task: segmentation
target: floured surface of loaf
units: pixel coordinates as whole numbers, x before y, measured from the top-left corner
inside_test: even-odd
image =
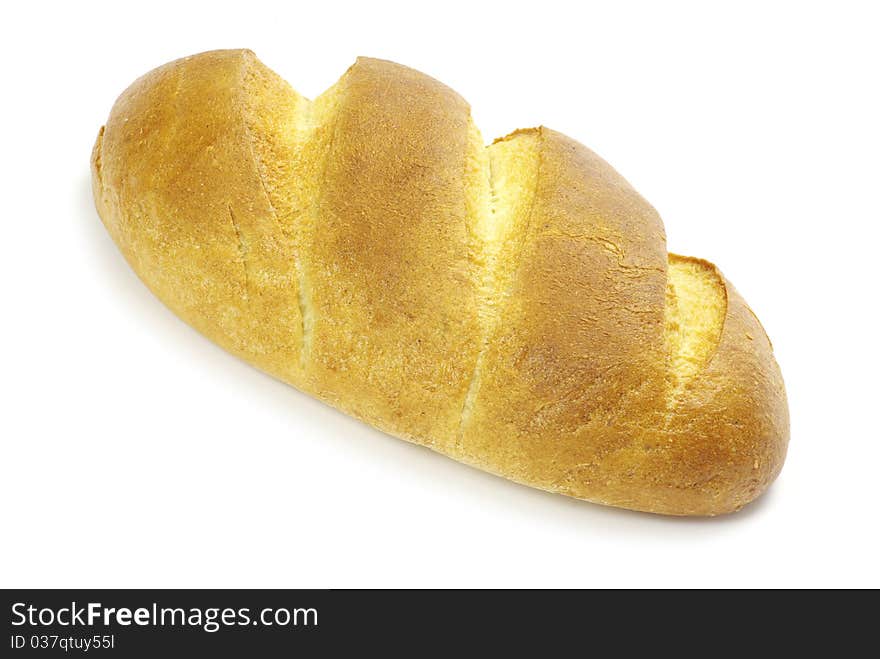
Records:
[[[667,255],[663,225],[657,213],[608,164],[577,142],[545,127],[518,131],[486,147],[463,99],[430,77],[389,62],[362,58],[314,102],[304,98],[248,51],[215,51],[172,62],[142,77],[119,98],[95,145],[92,161],[95,202],[107,228],[138,275],[175,313],[226,349],[292,385],[392,434],[521,483],[593,501],[650,512],[711,515],[737,510],[763,492],[780,470],[788,441],[787,407],[781,377],[763,328],[715,266],[697,259]]]

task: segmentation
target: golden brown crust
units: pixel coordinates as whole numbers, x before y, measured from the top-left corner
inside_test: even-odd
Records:
[[[664,412],[665,420],[658,421],[656,415],[645,415],[654,422],[644,428],[637,440],[619,449],[598,463],[578,467],[576,474],[560,491],[581,498],[597,499],[611,505],[652,512],[676,515],[714,515],[736,511],[763,493],[780,471],[785,458],[789,435],[788,408],[781,374],[772,354],[770,342],[757,319],[733,286],[718,272],[725,289],[727,303],[720,340],[709,362]],[[670,261],[685,259],[696,262],[717,272],[714,265],[700,259],[670,255]]]
[[[173,311],[224,348],[282,378],[295,376],[289,365],[298,363],[302,322],[295,302],[298,284],[289,267],[292,244],[277,224],[269,198],[262,184],[244,119],[243,80],[250,53],[246,51],[215,51],[171,62],[139,79],[117,100],[100,140],[100,171],[93,165],[94,179],[100,182],[95,200],[106,227],[137,274]]]
[[[454,432],[478,350],[474,282],[470,276],[467,244],[468,232],[463,171],[467,155],[468,107],[458,95],[435,81],[400,65],[362,58],[348,71],[318,194],[318,227],[309,246],[309,269],[315,318],[308,373],[318,394],[336,406],[394,434],[427,444]]]
[[[605,504],[676,515],[712,515],[737,510],[763,492],[781,469],[788,440],[788,413],[782,381],[769,341],[754,315],[730,284],[707,262],[667,254],[662,223],[654,210],[603,160],[570,138],[544,128],[519,131],[484,149],[464,100],[428,76],[389,62],[361,58],[332,89],[311,103],[246,51],[214,51],[170,63],[137,80],[118,100],[92,151],[95,203],[108,230],[138,275],[177,314],[226,349],[310,394],[389,432],[519,482]],[[722,294],[717,337],[692,332],[701,347],[678,377],[666,329],[676,298],[669,267],[690,264],[695,277]]]
[[[607,454],[628,443],[644,419],[644,409],[659,409],[665,368],[663,350],[663,318],[666,272],[665,237],[657,213],[635,193],[621,177],[585,147],[552,130],[534,130],[538,153],[537,179],[517,268],[482,373],[474,411],[463,441],[461,458],[497,473],[547,489],[568,489],[569,494],[601,500],[601,492],[572,485],[571,478],[580,478],[586,465],[599,464]],[[512,139],[522,139],[530,133],[522,131]]]

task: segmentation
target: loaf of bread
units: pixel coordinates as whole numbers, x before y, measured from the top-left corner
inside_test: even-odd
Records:
[[[360,58],[335,85],[311,102],[245,50],[207,52],[166,64],[140,78],[117,100],[91,154],[94,198],[105,227],[140,278],[176,314],[225,349],[289,384],[379,429],[519,483],[603,504],[672,515],[713,515],[735,511],[760,495],[780,472],[788,442],[788,411],[782,379],[765,332],[750,308],[714,265],[700,259],[667,254],[663,224],[654,209],[608,164],[576,141],[544,127],[517,131],[486,147],[463,98],[430,77],[391,62]]]

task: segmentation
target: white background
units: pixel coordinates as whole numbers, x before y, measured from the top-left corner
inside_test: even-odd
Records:
[[[731,3],[726,11],[701,3],[505,3],[255,2],[13,4],[2,10],[2,280],[2,438],[0,442],[0,586],[185,587],[506,586],[880,586],[878,527],[877,241],[880,218],[880,22],[868,3]],[[487,141],[520,127],[545,124],[584,142],[613,163],[664,215],[670,250],[713,259],[747,298],[770,334],[787,383],[793,425],[790,453],[781,477],[765,497],[739,514],[715,520],[680,520],[608,509],[520,487],[381,434],[269,378],[221,351],[173,316],[139,283],[105,233],[90,201],[88,161],[93,141],[116,96],[137,76],[171,59],[209,49],[248,46],[304,94],[315,97],[361,54],[400,61],[444,81],[469,100]]]

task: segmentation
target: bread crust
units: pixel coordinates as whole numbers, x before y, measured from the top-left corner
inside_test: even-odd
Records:
[[[104,224],[138,276],[175,313],[219,345],[263,370],[387,432],[526,485],[609,505],[672,515],[714,515],[737,510],[764,492],[782,468],[788,441],[788,411],[781,375],[765,332],[742,298],[712,263],[667,254],[663,224],[656,212],[602,159],[572,139],[546,128],[518,131],[485,150],[463,98],[424,74],[389,62],[362,58],[319,100],[305,100],[247,50],[211,51],[169,63],[143,76],[119,97],[91,155],[95,202]],[[723,294],[719,333],[693,373],[675,380],[666,324],[671,286],[668,264],[689,264]]]

